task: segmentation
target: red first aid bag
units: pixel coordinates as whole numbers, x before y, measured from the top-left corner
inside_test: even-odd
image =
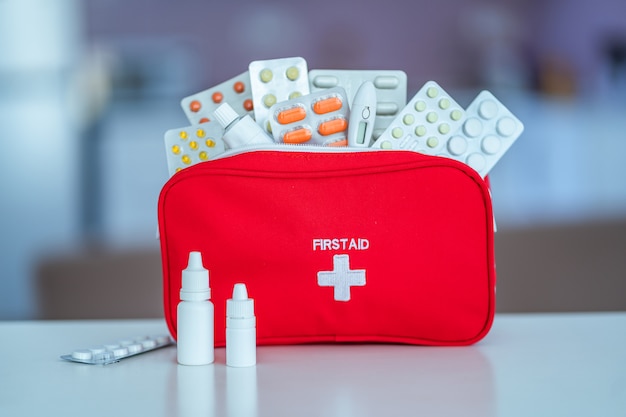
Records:
[[[483,179],[470,167],[450,159],[423,155],[412,151],[336,149],[284,145],[242,152],[192,166],[174,174],[161,191],[158,208],[163,274],[165,319],[174,338],[182,270],[186,268],[189,252],[201,251],[204,266],[210,271],[211,299],[215,306],[215,346],[225,345],[225,311],[235,283],[244,282],[255,303],[258,345],[321,342],[385,342],[430,345],[468,345],[482,339],[491,328],[495,307],[495,266],[493,248],[493,219],[489,188]]]

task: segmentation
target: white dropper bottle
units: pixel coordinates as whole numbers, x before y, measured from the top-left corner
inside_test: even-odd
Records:
[[[233,367],[247,367],[256,365],[256,319],[254,313],[254,300],[249,298],[245,284],[239,283],[234,285],[232,299],[227,299],[226,336],[226,365]]]
[[[248,114],[240,117],[234,109],[227,103],[222,103],[214,112],[214,117],[224,129],[223,139],[231,149],[247,145],[260,144],[269,144],[274,143],[273,139],[263,131],[263,130]]]
[[[210,301],[211,295],[209,284],[209,271],[202,266],[201,252],[189,252],[188,267],[182,273],[182,286],[180,292],[181,301],[177,308],[177,351],[178,363],[184,365],[205,365],[214,362],[214,304]]]

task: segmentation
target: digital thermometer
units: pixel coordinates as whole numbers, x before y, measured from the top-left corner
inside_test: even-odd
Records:
[[[371,81],[367,81],[361,84],[354,97],[350,113],[348,132],[348,146],[353,147],[369,147],[374,127],[374,123],[376,115],[376,107],[377,101],[375,85]]]

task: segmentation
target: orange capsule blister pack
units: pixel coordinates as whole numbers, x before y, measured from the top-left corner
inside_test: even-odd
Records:
[[[181,99],[181,105],[187,117],[191,124],[196,124],[208,122],[212,119],[214,110],[223,103],[229,103],[234,110],[241,116],[247,115],[254,116],[254,112],[249,72],[247,71],[208,89]]]
[[[329,146],[347,146],[347,138],[349,114],[349,106],[345,88],[338,87],[277,103],[271,107],[269,121],[275,142],[290,144],[307,144]]]

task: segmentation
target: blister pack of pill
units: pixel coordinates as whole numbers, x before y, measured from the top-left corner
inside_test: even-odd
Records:
[[[374,143],[371,147],[386,149],[406,149],[429,154],[438,153],[443,147],[450,135],[460,127],[465,119],[465,110],[444,90],[435,81],[429,81],[423,86]]]
[[[208,89],[184,98],[181,101],[181,105],[188,119],[191,124],[198,124],[207,122],[212,119],[212,115],[216,108],[223,103],[227,103],[241,116],[248,114],[254,117],[252,96],[249,73],[247,71]]]
[[[166,335],[159,335],[155,336],[143,336],[130,339],[126,339],[94,347],[78,349],[69,354],[60,356],[63,360],[88,364],[95,364],[104,365],[116,362],[129,357],[144,353],[173,344],[172,339]]]
[[[467,108],[465,121],[459,129],[451,135],[440,150],[425,148],[424,153],[448,157],[465,163],[474,169],[484,178],[503,155],[521,134],[524,128],[523,124],[489,91],[482,91]]]
[[[324,69],[314,69],[309,71],[309,80],[311,92],[316,92],[322,90],[339,86],[345,89],[351,109],[355,93],[364,82],[371,81],[376,89],[377,105],[372,138],[377,139],[391,123],[398,113],[407,105],[407,76],[405,72],[400,70],[346,70]]]
[[[170,176],[185,168],[198,163],[209,160],[224,152],[226,147],[222,138],[224,130],[219,123],[214,121],[188,127],[168,130],[164,135],[168,168]]]
[[[347,146],[347,134],[349,115],[349,105],[345,90],[341,86],[330,89],[302,96],[273,105],[270,109],[269,121],[275,142],[290,144],[307,144],[329,146]]]
[[[310,91],[307,64],[304,58],[298,57],[254,61],[249,64],[249,74],[250,78],[254,111],[254,117],[257,123],[269,133],[270,129],[268,120],[269,110],[274,104],[308,94]]]

